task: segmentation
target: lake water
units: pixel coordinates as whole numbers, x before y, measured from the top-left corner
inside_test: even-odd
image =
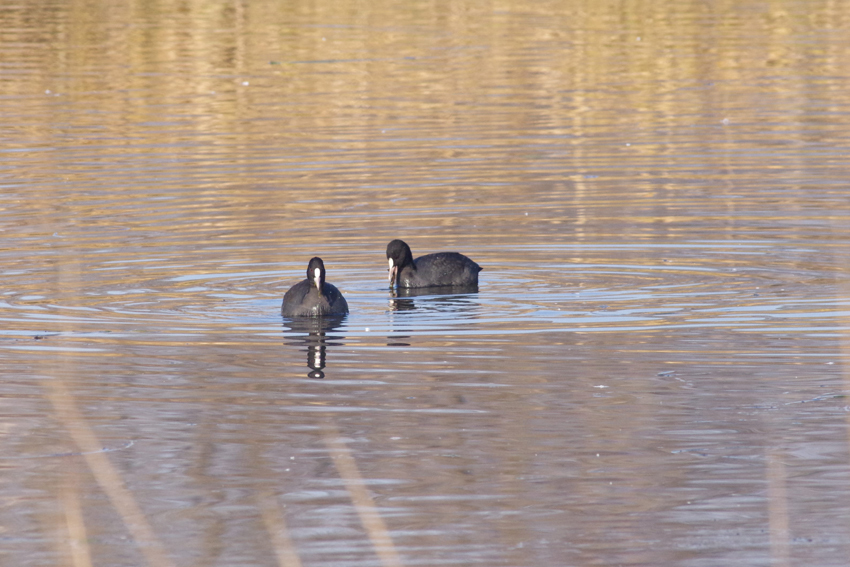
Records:
[[[826,0],[745,2],[355,2],[187,1],[178,3],[41,1],[0,6],[0,320],[0,564],[22,566],[270,566],[305,567],[674,565],[679,566],[845,566],[850,555],[850,271],[850,7]],[[454,249],[483,266],[478,293],[395,297],[387,287],[386,243],[404,238],[416,255]],[[279,302],[317,254],[349,302],[350,316],[323,324],[283,321]]]

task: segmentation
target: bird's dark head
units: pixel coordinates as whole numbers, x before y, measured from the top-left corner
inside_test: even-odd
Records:
[[[315,286],[321,295],[325,280],[325,268],[322,259],[318,257],[314,257],[309,262],[307,270],[307,277],[311,284]]]
[[[403,268],[408,265],[413,265],[413,260],[410,248],[404,241],[397,239],[390,242],[387,246],[386,255],[388,260],[389,270],[389,280],[391,288],[395,285],[398,275]]]

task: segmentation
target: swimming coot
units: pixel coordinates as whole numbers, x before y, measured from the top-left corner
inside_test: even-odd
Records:
[[[454,252],[443,252],[422,256],[414,260],[410,248],[404,241],[396,239],[390,242],[387,247],[386,254],[389,265],[389,279],[391,288],[395,285],[401,288],[413,288],[442,286],[465,287],[473,287],[478,285],[478,274],[482,269],[479,265],[464,255]]]
[[[310,260],[307,270],[307,278],[290,288],[284,295],[281,311],[284,317],[319,317],[329,315],[343,315],[349,312],[346,300],[335,286],[325,281],[325,268],[321,258],[315,257]]]

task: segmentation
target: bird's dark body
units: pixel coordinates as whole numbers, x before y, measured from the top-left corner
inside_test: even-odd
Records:
[[[321,296],[316,286],[309,280],[305,279],[298,283],[285,293],[282,305],[282,315],[286,317],[317,317],[321,316],[345,314],[349,312],[346,300],[335,286],[329,283],[324,282]]]
[[[452,252],[443,252],[425,255],[413,260],[409,247],[403,241],[395,240],[388,245],[387,256],[393,260],[396,267],[395,284],[401,288],[442,287],[478,287],[478,275],[482,268],[475,262],[463,254]]]
[[[347,303],[340,291],[333,285],[325,281],[325,270],[322,260],[318,257],[311,259],[307,271],[308,277],[292,287],[284,294],[281,311],[283,317],[317,317],[348,314],[349,310]]]
[[[479,265],[464,255],[453,252],[443,252],[426,255],[415,259],[412,266],[404,266],[397,277],[399,287],[412,288],[441,286],[466,287],[478,285],[478,274],[481,270]]]

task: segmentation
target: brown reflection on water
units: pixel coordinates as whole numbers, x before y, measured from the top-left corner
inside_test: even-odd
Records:
[[[0,217],[2,414],[0,563],[67,565],[495,565],[632,564],[846,564],[848,427],[846,402],[847,250],[848,10],[836,2],[442,2],[410,5],[377,3],[207,2],[33,2],[3,7],[0,37]],[[386,290],[384,246],[393,237],[408,238],[417,254],[458,249],[485,266],[478,293],[395,297]],[[353,308],[349,317],[327,328],[289,326],[279,318],[280,297],[318,253]]]

